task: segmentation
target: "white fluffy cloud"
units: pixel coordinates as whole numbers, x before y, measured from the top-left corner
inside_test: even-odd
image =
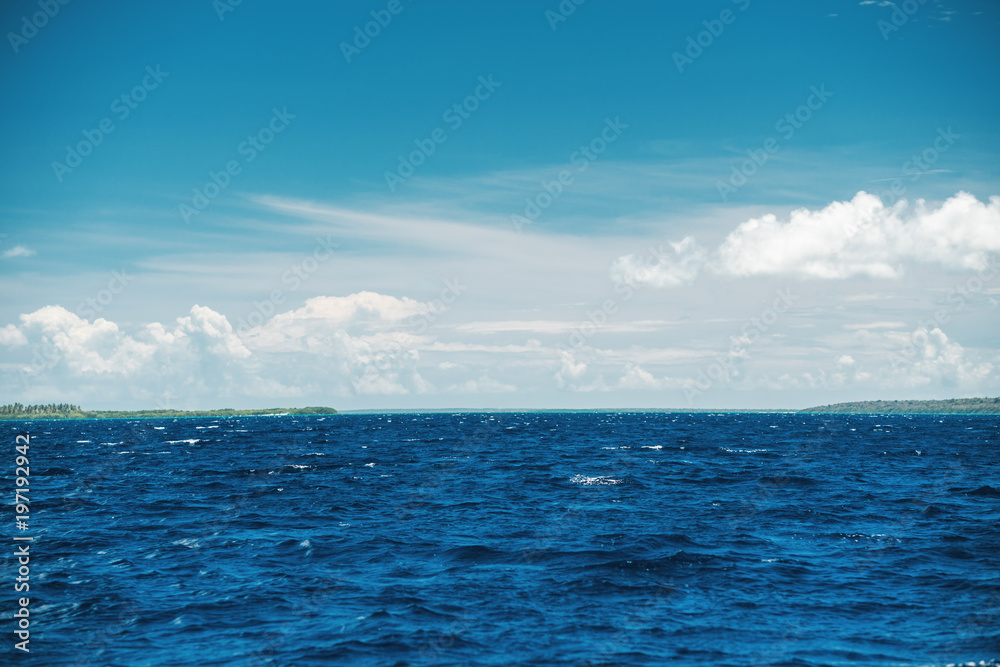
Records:
[[[0,346],[19,346],[27,344],[27,339],[17,326],[9,324],[0,329]]]
[[[572,387],[575,382],[579,381],[587,370],[587,364],[583,362],[577,362],[573,353],[566,350],[559,350],[559,367],[554,377],[559,388]]]
[[[28,343],[34,343],[35,350],[28,373],[64,365],[69,372],[75,374],[93,374],[126,375],[136,371],[143,363],[151,358],[153,346],[141,342],[121,332],[116,324],[99,317],[92,323],[58,306],[46,306],[32,313],[21,316],[22,325],[18,331]]]
[[[417,372],[418,347],[430,339],[401,330],[412,316],[431,312],[429,304],[364,291],[344,297],[318,297],[308,300],[302,308],[275,315],[261,325],[239,335],[225,315],[198,304],[172,324],[150,323],[128,334],[115,323],[102,318],[90,322],[60,306],[47,306],[20,317],[21,323],[0,328],[0,352],[6,361],[3,366],[19,374],[23,391],[50,395],[61,386],[106,386],[112,395],[167,395],[180,400],[216,402],[220,397],[239,396],[281,397],[308,394],[349,395],[422,393],[433,389]]]
[[[405,297],[399,298],[371,292],[362,292],[344,297],[319,296],[307,300],[302,308],[275,315],[263,324],[246,332],[246,339],[257,348],[296,350],[315,348],[317,343],[329,343],[334,340],[346,342],[345,332],[359,330],[365,332],[380,331],[397,325],[408,318],[429,313],[430,306]],[[396,343],[404,342],[401,336],[396,336]]]
[[[934,383],[942,383],[950,386],[975,387],[992,377],[995,364],[967,350],[957,342],[952,340],[939,328],[920,327],[910,334],[889,334],[896,348],[890,356],[891,365],[884,369],[889,382],[906,386],[922,386]]]
[[[623,389],[642,390],[654,390],[663,388],[668,384],[666,380],[660,380],[656,378],[650,373],[639,366],[632,364],[627,364],[623,374],[619,381],[618,386]]]
[[[701,267],[722,275],[737,277],[778,275],[818,279],[842,279],[854,276],[867,276],[875,278],[899,278],[910,263],[932,263],[951,269],[977,270],[983,267],[991,253],[1000,252],[1000,197],[994,196],[985,204],[966,192],[960,192],[933,209],[922,199],[909,206],[905,200],[887,208],[877,196],[860,191],[851,201],[833,203],[819,210],[801,209],[793,211],[785,222],[770,214],[743,222],[725,238],[710,256],[689,238],[674,246],[676,257],[653,266],[639,266],[633,256],[620,257],[612,266],[611,277],[618,282],[629,281],[656,286],[673,286],[692,282]]]
[[[487,400],[519,407],[533,404],[540,392],[556,392],[570,405],[616,391],[631,399],[646,393],[656,405],[688,406],[687,392],[693,392],[700,408],[716,406],[729,391],[747,396],[761,389],[821,391],[848,388],[936,391],[948,394],[992,394],[1000,385],[1000,357],[995,349],[966,348],[932,324],[912,331],[899,322],[862,320],[862,324],[801,329],[791,338],[779,331],[755,341],[735,334],[739,325],[722,320],[716,328],[665,329],[661,332],[600,330],[588,345],[566,350],[565,330],[525,341],[499,332],[503,340],[480,342],[485,334],[457,323],[421,328],[436,316],[427,303],[366,292],[341,297],[315,297],[297,309],[277,314],[241,335],[224,315],[200,304],[172,322],[125,327],[100,317],[91,322],[55,305],[20,316],[20,322],[0,327],[0,371],[12,399],[27,402],[69,401],[98,406],[157,407],[165,396],[169,407],[211,407],[294,404],[329,404],[349,407],[386,405],[385,401],[426,401],[428,394],[451,395],[450,405]],[[697,338],[701,331],[720,332],[710,338]],[[702,387],[703,375],[713,380]]]

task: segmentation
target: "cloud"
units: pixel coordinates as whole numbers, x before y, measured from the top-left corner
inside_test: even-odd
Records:
[[[577,326],[579,322],[571,321],[529,320],[509,320],[505,321],[476,321],[464,323],[456,326],[455,331],[483,334],[492,334],[510,332],[526,332],[552,334],[567,333]]]
[[[779,222],[773,214],[747,221],[727,236],[718,251],[719,272],[734,276],[785,275],[807,278],[838,279],[861,275],[877,278],[897,278],[904,273],[904,264],[908,262],[936,263],[948,268],[977,269],[985,265],[989,252],[1000,251],[1000,197],[992,197],[988,205],[981,203],[970,194],[962,192],[947,200],[938,209],[929,209],[924,201],[919,199],[910,211],[904,201],[888,209],[875,195],[859,192],[850,202],[835,202],[820,210],[799,209],[792,212],[787,222]]]
[[[550,391],[569,402],[616,392],[635,398],[643,393],[673,403],[721,353],[730,320],[711,320],[724,328],[707,336],[702,326],[675,327],[663,335],[642,335],[643,329],[623,329],[616,339],[604,328],[594,344],[566,350],[564,330],[531,320],[499,320],[498,334],[513,333],[505,339],[483,343],[481,321],[475,327],[441,326],[430,332],[421,327],[433,315],[432,304],[373,292],[359,292],[347,296],[315,296],[300,307],[276,313],[256,327],[239,332],[225,315],[199,303],[174,320],[138,325],[85,319],[59,306],[48,306],[20,316],[18,322],[0,327],[0,374],[13,400],[41,402],[103,402],[104,406],[157,407],[160,396],[172,398],[164,407],[219,407],[286,403],[378,406],[392,399],[394,407],[429,394],[479,396],[482,402],[500,403],[503,393],[512,401]],[[740,371],[711,389],[721,398],[732,392],[751,393],[761,388],[826,390],[847,386],[992,393],[1000,381],[1000,359],[995,350],[967,349],[938,329],[909,331],[901,322],[857,318],[858,326],[825,320],[811,337],[771,338],[753,344],[729,331],[730,354]],[[517,334],[537,329],[547,331],[527,340]]]
[[[511,393],[517,391],[517,387],[513,385],[499,382],[485,374],[483,374],[477,379],[454,385],[448,388],[448,392],[453,393]]]
[[[619,379],[618,387],[623,389],[638,390],[650,390],[661,389],[668,384],[663,380],[657,380],[652,374],[638,366],[631,364],[627,364],[623,376]]]
[[[912,331],[874,331],[860,330],[853,332],[851,340],[841,340],[829,365],[822,364],[805,371],[795,365],[785,372],[776,372],[772,369],[748,376],[746,388],[789,389],[839,389],[847,387],[902,391],[911,397],[916,389],[935,389],[939,396],[970,395],[991,395],[1000,385],[1000,357],[995,350],[966,348],[939,328],[921,326]],[[817,351],[813,350],[807,356],[816,357]]]
[[[610,274],[613,281],[619,284],[647,284],[656,287],[673,287],[693,282],[706,260],[706,252],[700,248],[692,237],[686,237],[682,241],[670,244],[673,252],[666,252],[661,249],[653,254],[656,262],[651,265],[645,259],[632,254],[618,258],[612,265]]]
[[[577,319],[570,321],[529,320],[483,321],[475,321],[461,324],[454,327],[454,331],[481,334],[494,334],[512,332],[525,332],[545,334],[563,334],[571,332],[589,324],[589,321]],[[657,331],[677,324],[676,320],[634,320],[636,321],[616,322],[606,324],[601,327],[602,332],[644,332]]]
[[[9,324],[0,329],[0,346],[9,346],[11,347],[25,345],[27,344],[27,339],[21,331],[14,324]]]
[[[398,325],[408,318],[431,313],[431,306],[405,297],[400,298],[364,291],[344,297],[320,296],[308,299],[301,308],[283,313],[276,314],[263,325],[239,331],[251,345],[260,348],[295,350],[307,349],[322,341],[329,342],[343,338],[348,330],[380,331],[391,325]]]
[[[36,251],[30,249],[23,245],[18,245],[7,250],[2,253],[2,259],[8,259],[18,257],[27,257],[35,255]]]
[[[587,364],[583,362],[577,362],[573,353],[565,350],[560,350],[559,355],[559,368],[554,377],[559,388],[573,387],[582,377],[587,370]]]
[[[876,322],[872,322],[853,324],[846,324],[842,326],[846,330],[879,329],[901,329],[905,327],[905,323],[896,321],[878,321]]]
[[[988,203],[981,202],[969,193],[959,192],[936,208],[930,208],[924,200],[918,200],[910,207],[905,200],[887,208],[877,196],[861,191],[850,201],[832,203],[819,210],[796,209],[783,222],[772,214],[748,220],[729,233],[714,253],[709,256],[689,237],[674,246],[675,257],[651,267],[640,266],[632,255],[621,257],[611,266],[610,277],[617,282],[628,281],[660,287],[675,286],[691,282],[702,267],[719,275],[731,277],[784,276],[827,280],[863,276],[885,279],[900,278],[909,263],[937,264],[948,269],[977,270],[986,266],[991,253],[1000,251],[1000,197],[991,197]]]
[[[223,314],[197,304],[171,324],[153,322],[126,333],[115,323],[99,317],[91,322],[56,304],[21,316],[19,324],[0,327],[0,349],[6,362],[2,366],[20,374],[26,390],[53,391],[60,386],[99,387],[103,398],[168,395],[202,403],[230,396],[257,396],[267,398],[308,394],[350,395],[426,393],[434,387],[418,374],[419,347],[428,344],[431,338],[400,330],[409,325],[408,317],[428,313],[432,305],[366,291],[343,297],[322,296],[307,300],[302,308],[276,314],[258,327],[238,333]]]
[[[30,343],[34,341],[36,349],[45,349],[40,362],[37,353],[30,370],[35,370],[63,365],[73,375],[126,375],[135,371],[152,356],[153,347],[137,340],[121,332],[115,323],[99,318],[92,323],[59,306],[46,306],[32,313],[21,316],[22,326],[19,331]]]
[[[910,334],[887,334],[896,345],[896,349],[890,356],[891,366],[887,373],[891,383],[906,386],[920,386],[936,383],[960,387],[976,387],[990,379],[996,379],[994,371],[997,367],[989,360],[977,358],[957,342],[952,340],[939,328],[919,327]]]
[[[176,330],[170,335],[171,343],[181,337],[186,337],[192,345],[205,350],[213,356],[243,359],[250,357],[251,353],[235,333],[233,328],[224,316],[206,307],[195,305],[191,308],[189,316],[178,318]]]

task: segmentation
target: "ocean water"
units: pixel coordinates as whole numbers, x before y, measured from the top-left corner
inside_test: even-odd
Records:
[[[13,630],[14,535],[31,536],[31,654],[13,651],[13,632],[4,632],[3,664],[58,665],[623,665],[773,666],[999,664],[1000,642],[1000,418],[983,416],[807,416],[792,414],[498,413],[253,417],[216,419],[4,422],[9,442],[5,626]],[[14,530],[14,436],[30,432],[30,530]]]

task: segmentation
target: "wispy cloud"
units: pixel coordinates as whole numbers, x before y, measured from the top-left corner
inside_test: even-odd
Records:
[[[18,245],[5,251],[1,254],[3,259],[8,259],[20,257],[29,257],[35,255],[36,251],[30,249],[23,245]]]

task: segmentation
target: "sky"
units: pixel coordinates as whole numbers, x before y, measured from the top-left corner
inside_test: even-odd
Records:
[[[984,0],[772,0],[674,2],[574,0],[312,2],[11,0],[0,7],[3,159],[0,163],[0,403],[74,402],[88,409],[330,407],[345,409],[799,408],[850,400],[943,398],[1000,394],[1000,89],[1000,3]]]

